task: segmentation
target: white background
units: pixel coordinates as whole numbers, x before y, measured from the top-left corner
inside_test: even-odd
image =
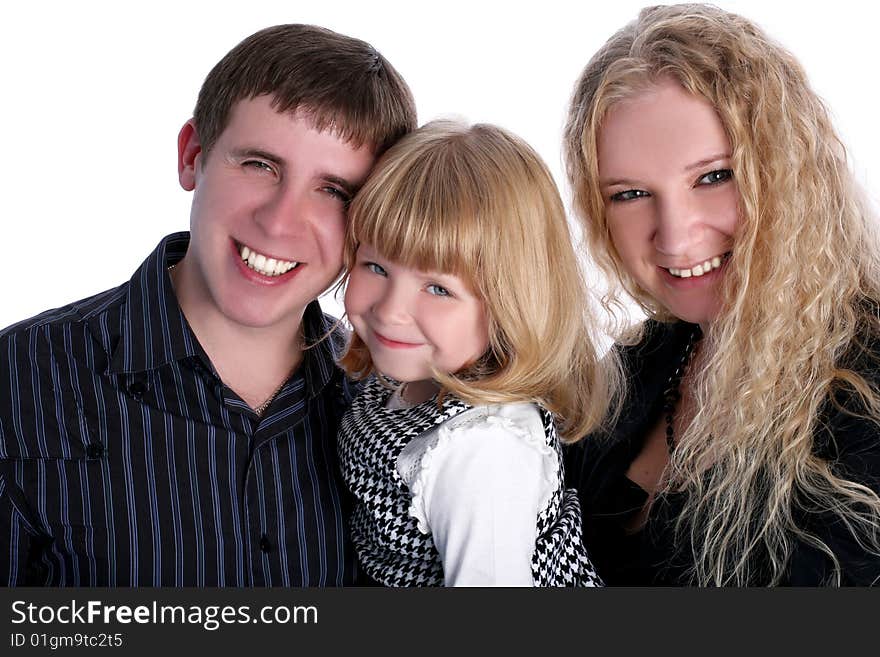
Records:
[[[277,23],[300,22],[316,23],[371,42],[395,65],[412,87],[418,106],[420,123],[442,115],[496,123],[521,135],[544,156],[568,199],[561,168],[560,140],[569,93],[582,67],[601,44],[651,0],[592,2],[537,1],[526,3],[348,1],[300,2],[295,0],[244,2],[182,0],[172,3],[87,2],[5,2],[0,12],[0,128],[2,135],[0,214],[3,256],[0,265],[0,327],[125,282],[165,234],[188,228],[190,195],[179,188],[176,175],[176,134],[191,113],[199,87],[211,67],[236,43],[258,29]],[[815,89],[827,101],[852,158],[854,170],[877,208],[880,195],[880,138],[876,126],[878,92],[876,10],[865,10],[865,2],[844,0],[824,3],[719,0],[719,5],[753,19],[796,54],[808,72]]]

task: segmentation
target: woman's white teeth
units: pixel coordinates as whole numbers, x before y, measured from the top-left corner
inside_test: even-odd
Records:
[[[252,269],[266,276],[278,276],[287,272],[296,267],[299,263],[290,261],[278,260],[271,258],[267,258],[265,255],[254,252],[248,247],[243,245],[240,251],[240,255],[243,261]]]
[[[682,278],[699,277],[721,266],[723,260],[722,256],[716,256],[700,264],[688,269],[668,268],[668,271],[674,276]]]

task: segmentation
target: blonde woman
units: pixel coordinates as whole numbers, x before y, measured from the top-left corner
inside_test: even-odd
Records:
[[[345,255],[348,276],[344,307],[355,332],[342,363],[352,376],[369,379],[340,424],[340,454],[343,476],[356,498],[351,531],[362,567],[370,578],[387,586],[466,585],[594,585],[599,583],[581,544],[580,513],[575,492],[564,487],[559,437],[571,439],[597,427],[605,413],[610,383],[597,362],[585,293],[559,194],[545,165],[527,144],[498,127],[432,122],[399,141],[380,161],[350,208]]]
[[[570,453],[569,480],[580,489],[587,547],[607,584],[794,585],[872,585],[880,575],[880,425],[878,306],[880,299],[880,246],[827,113],[796,60],[749,21],[708,5],[682,5],[644,9],[636,20],[614,35],[589,62],[575,88],[565,135],[566,166],[593,256],[613,283],[604,305],[619,319],[624,297],[636,300],[649,319],[636,329],[617,333],[627,380],[623,411],[612,430],[589,437]]]

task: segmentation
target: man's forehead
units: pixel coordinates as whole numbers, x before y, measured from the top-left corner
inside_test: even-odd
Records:
[[[332,116],[324,116],[304,107],[296,108],[292,110],[277,110],[266,96],[258,96],[255,98],[236,101],[231,110],[229,120],[220,137],[229,136],[234,133],[236,138],[246,138],[251,135],[255,138],[270,138],[273,132],[280,136],[292,133],[303,135],[309,134],[330,139],[353,150],[375,151],[374,145],[362,143],[352,131],[332,122]]]
[[[255,96],[240,99],[234,102],[230,110],[230,123],[245,105],[256,110],[270,110],[277,116],[304,123],[308,129],[318,133],[328,135],[351,147],[355,150],[365,147],[375,153],[377,149],[375,143],[370,142],[358,127],[345,123],[343,113],[333,108],[318,107],[306,104],[294,104],[284,101],[274,94],[259,94]]]

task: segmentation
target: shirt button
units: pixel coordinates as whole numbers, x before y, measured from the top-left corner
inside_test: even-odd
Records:
[[[93,442],[88,445],[86,449],[86,454],[89,459],[97,459],[101,458],[104,454],[104,447],[101,443],[97,442]]]
[[[265,553],[269,553],[271,550],[271,543],[267,535],[264,533],[261,537],[259,544],[260,550]]]
[[[147,390],[147,386],[143,383],[139,381],[135,381],[130,385],[128,389],[131,395],[138,401],[140,401]]]
[[[47,579],[49,574],[48,567],[41,563],[31,563],[26,565],[25,570],[25,586],[45,586],[47,583]]]

